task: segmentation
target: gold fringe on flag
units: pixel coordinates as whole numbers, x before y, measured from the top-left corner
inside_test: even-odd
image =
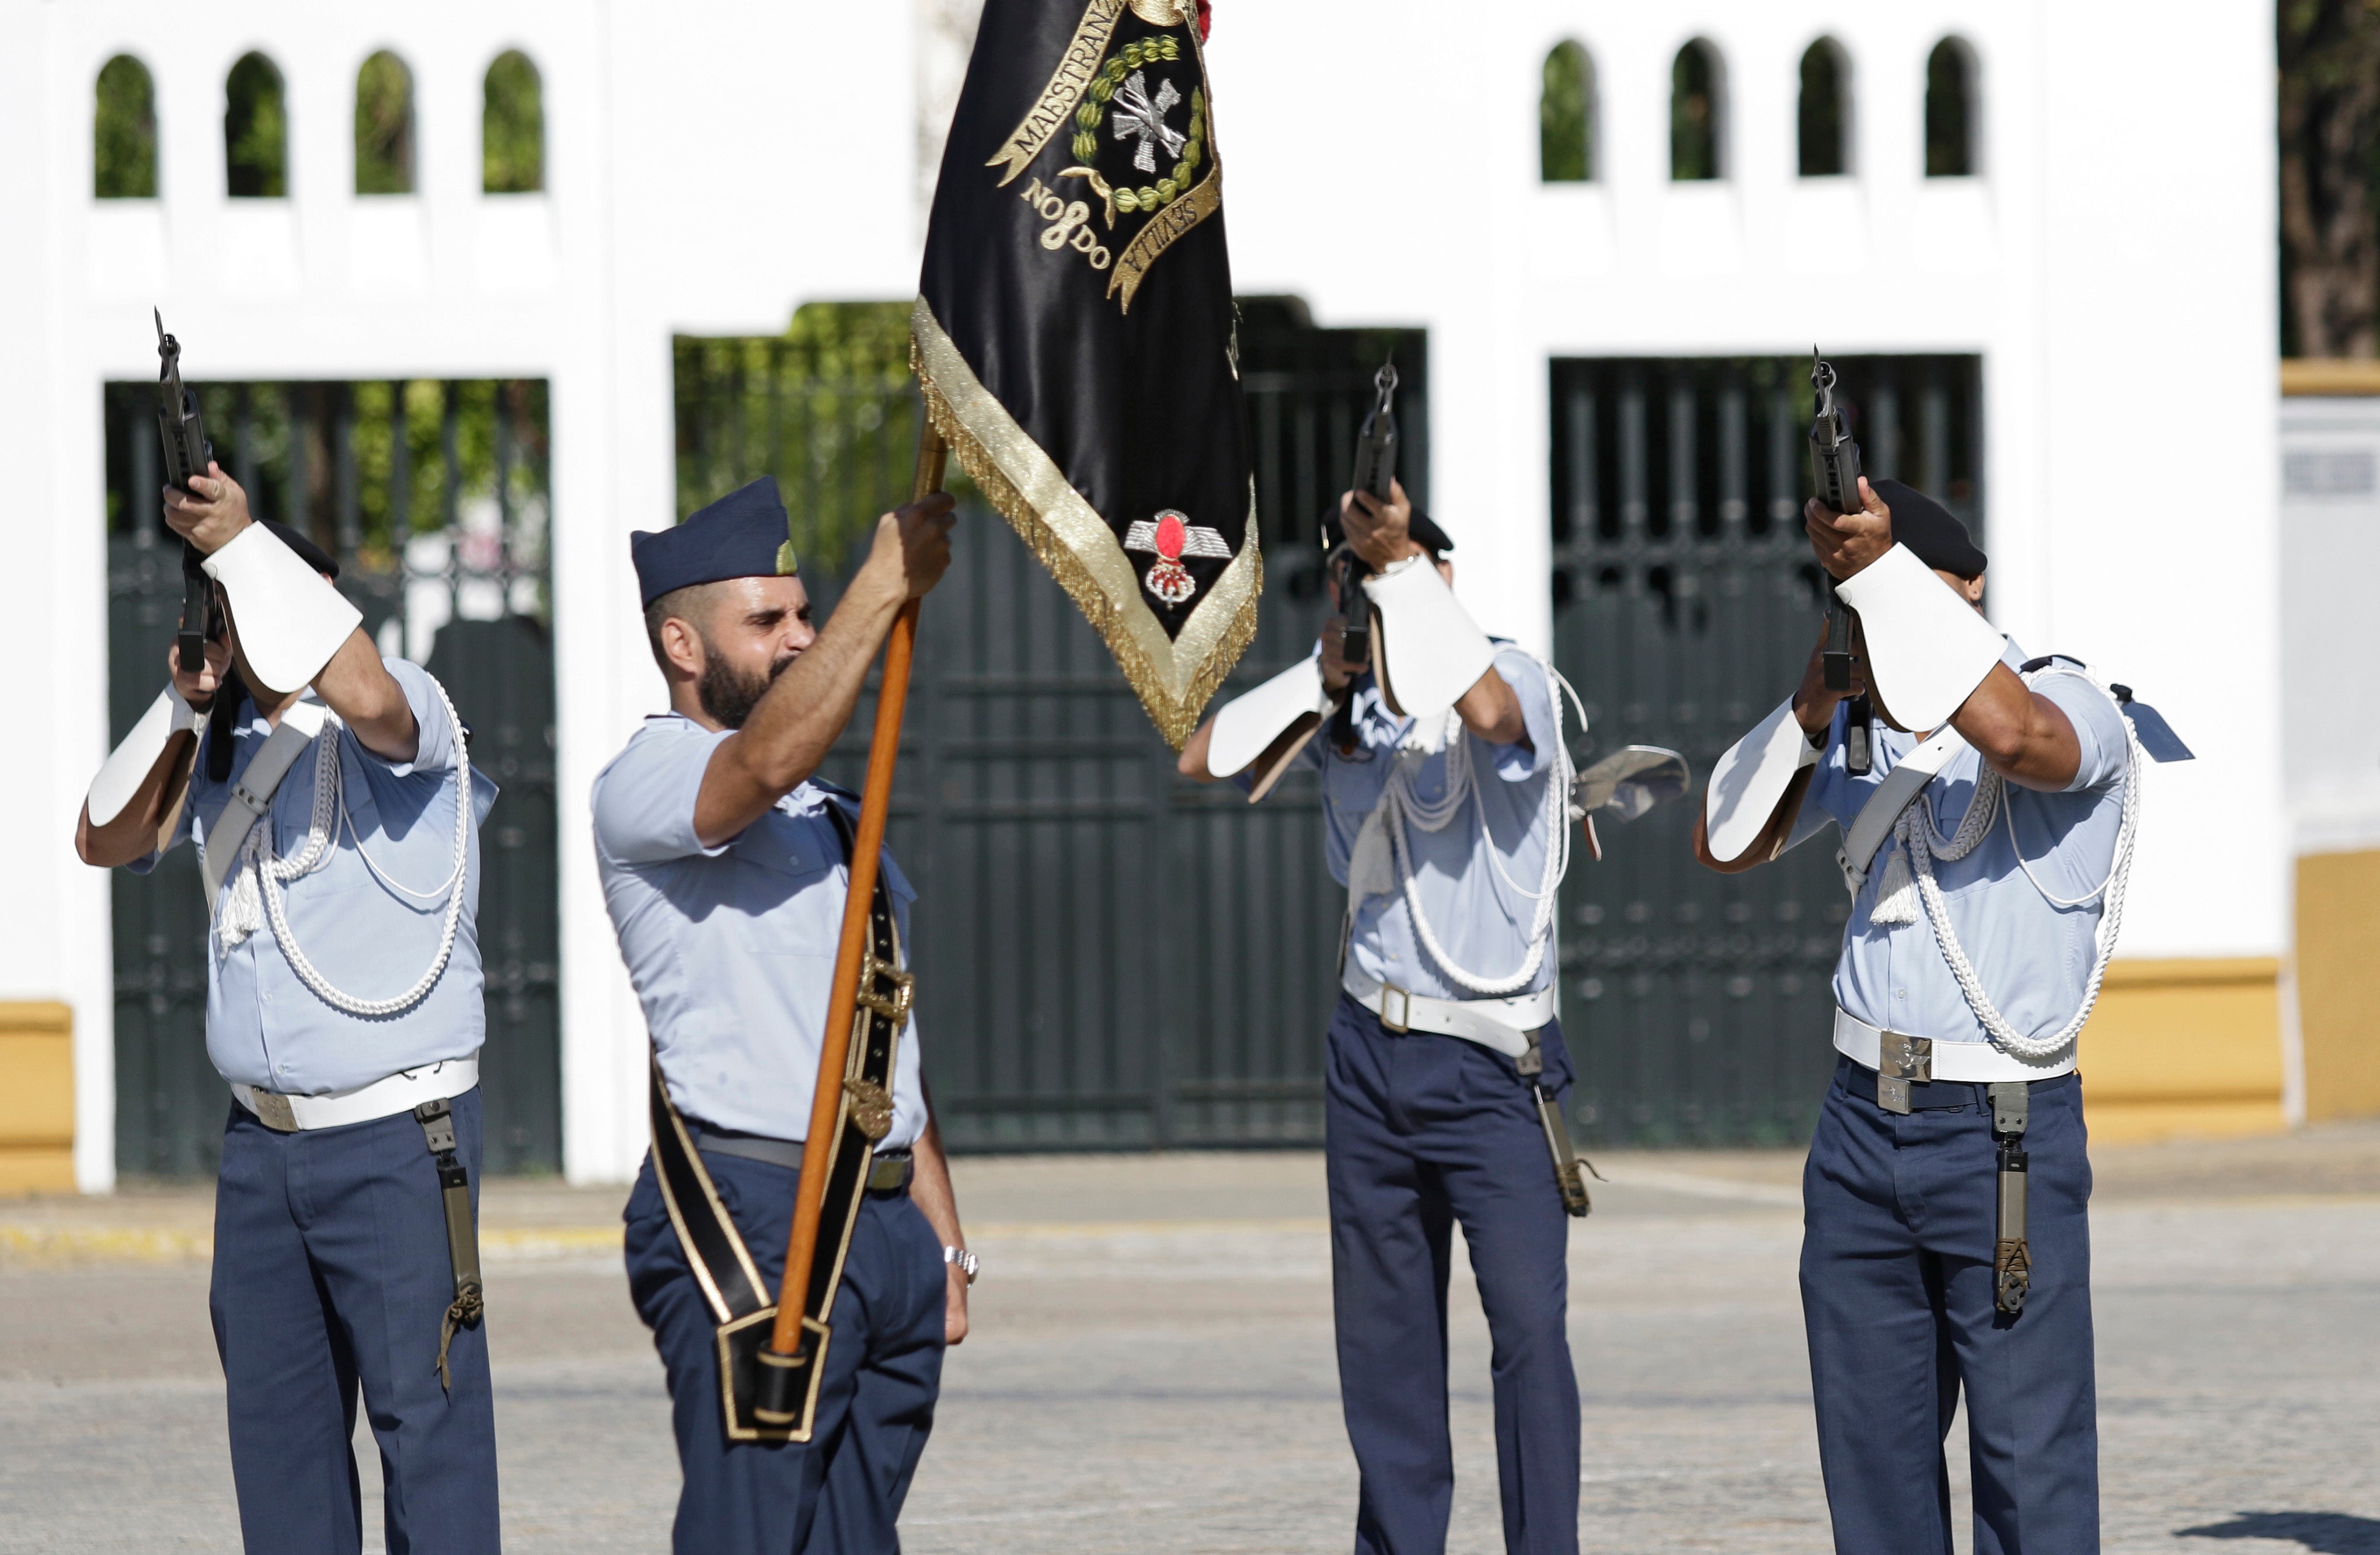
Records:
[[[1138,571],[1122,549],[1114,531],[977,378],[922,297],[913,312],[912,359],[931,424],[955,453],[964,469],[1099,633],[1129,684],[1169,744],[1178,751],[1195,730],[1206,705],[1257,634],[1263,577],[1252,480],[1245,543],[1176,638],[1170,638],[1144,598]]]

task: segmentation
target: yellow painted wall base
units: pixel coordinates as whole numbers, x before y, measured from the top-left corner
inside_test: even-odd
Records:
[[[2087,1123],[2094,1144],[2133,1143],[2173,1137],[2224,1137],[2278,1132],[2285,1127],[2277,959],[2118,960],[2110,966],[2080,1046]]]
[[[61,1002],[0,1002],[0,1194],[73,1192],[74,1099],[71,1010]]]
[[[2296,862],[2297,1001],[2303,1045],[2307,1121],[2380,1117],[2380,851],[2301,856]]]

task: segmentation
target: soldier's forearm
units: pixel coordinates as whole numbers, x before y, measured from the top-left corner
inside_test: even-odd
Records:
[[[419,727],[403,689],[382,660],[372,641],[358,627],[350,634],[315,679],[314,690],[354,733],[360,743],[381,758],[395,762],[411,761],[419,752]]]
[[[2080,769],[2081,748],[2070,721],[2054,702],[2032,690],[2004,663],[1995,667],[1952,716],[1951,724],[1996,771],[2021,786],[2051,793],[2063,790]]]
[[[1208,757],[1215,720],[1211,718],[1199,725],[1179,753],[1176,769],[1181,775],[1202,784],[1216,782],[1218,777],[1209,769]]]
[[[1466,728],[1491,744],[1512,745],[1526,740],[1525,722],[1517,695],[1497,669],[1491,666],[1456,703],[1456,709]]]
[[[76,849],[82,861],[96,868],[116,868],[135,863],[156,849],[161,819],[177,803],[187,784],[189,759],[197,736],[188,732],[176,733],[128,804],[104,825],[92,825],[88,801],[77,817]]]
[[[742,729],[722,743],[710,760],[697,802],[696,832],[704,846],[716,846],[738,834],[790,791],[815,773],[850,720],[872,661],[905,596],[881,589],[863,570],[816,639],[763,696]]]

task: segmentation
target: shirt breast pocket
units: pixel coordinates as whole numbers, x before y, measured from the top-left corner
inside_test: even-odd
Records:
[[[732,844],[727,854],[735,869],[725,904],[746,926],[745,942],[751,950],[781,954],[808,948],[785,942],[785,908],[797,897],[818,888],[838,859],[827,852],[822,840],[809,834],[812,830],[788,818],[771,815],[756,823]]]

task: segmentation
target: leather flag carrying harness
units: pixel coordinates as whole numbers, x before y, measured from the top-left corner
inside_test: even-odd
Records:
[[[1178,749],[1257,628],[1262,570],[1222,208],[1220,159],[1196,7],[1184,0],[988,0],[936,187],[913,326],[913,356],[933,430],[1098,630],[1161,734]]]
[[[715,1316],[724,1428],[729,1440],[808,1442],[813,1432],[832,1310],[877,1142],[889,1132],[892,1118],[892,1086],[897,1040],[912,1002],[913,978],[900,967],[899,936],[889,893],[880,872],[871,899],[868,946],[839,1121],[829,1157],[820,1225],[820,1256],[814,1260],[801,1319],[804,1340],[797,1355],[781,1356],[766,1348],[778,1310],[662,1082],[657,1061],[651,1070],[650,1106],[655,1174],[668,1212],[697,1281]],[[789,1410],[764,1407],[761,1371],[765,1366],[790,1371],[771,1391],[794,1403]],[[832,801],[828,807],[849,863],[855,840],[849,819]]]

